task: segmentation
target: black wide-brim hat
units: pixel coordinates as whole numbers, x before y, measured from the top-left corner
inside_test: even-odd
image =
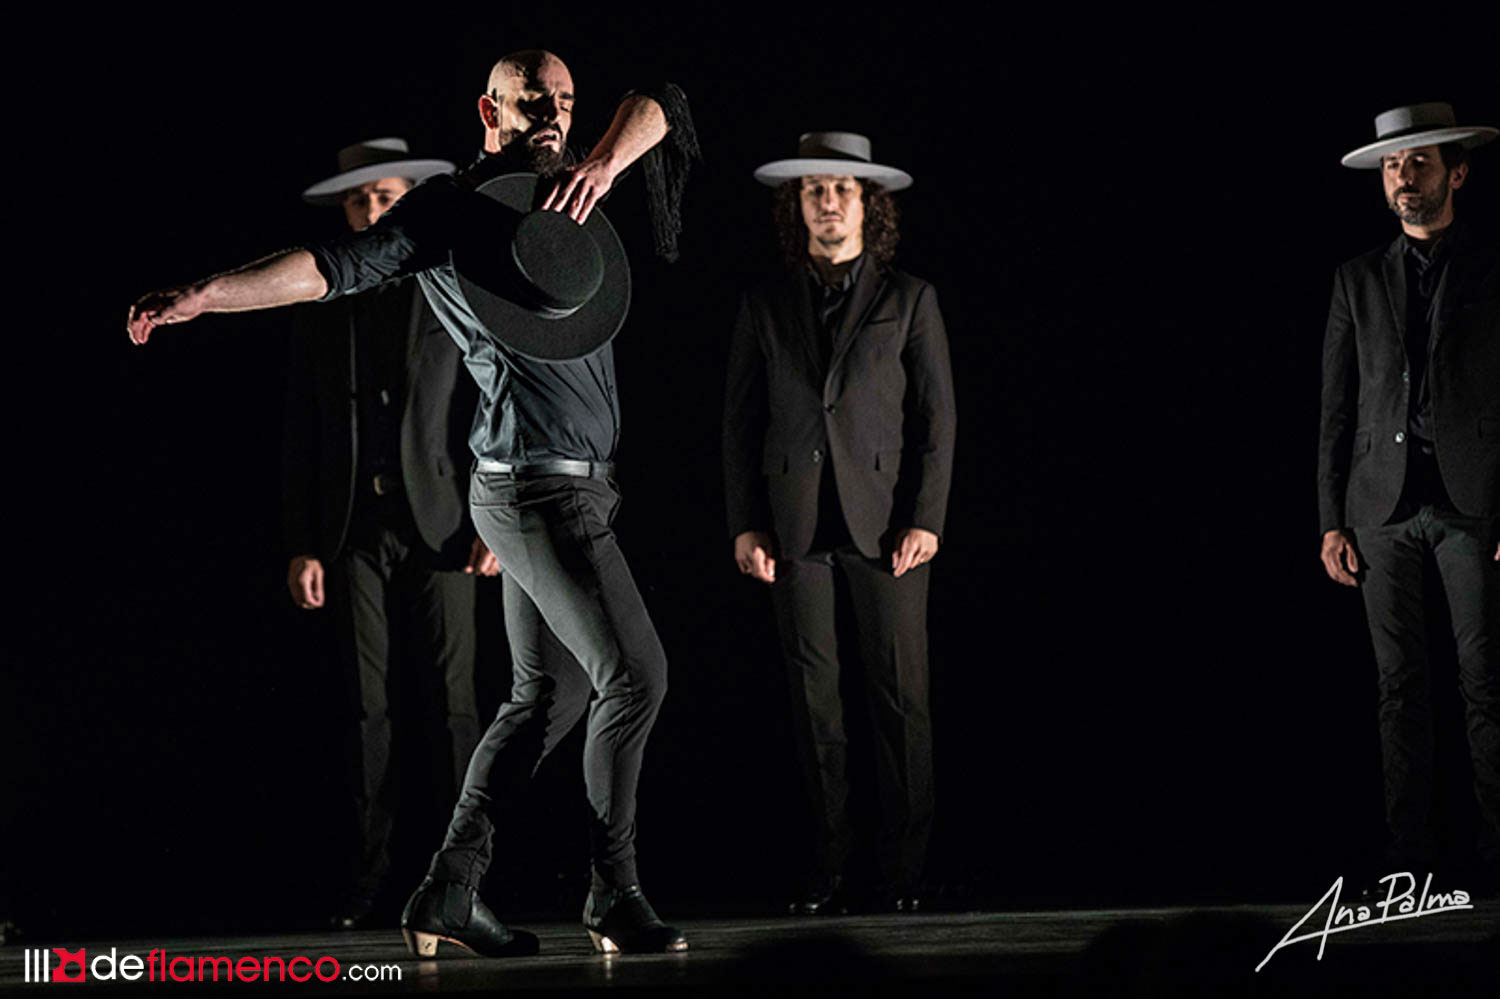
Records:
[[[605,346],[620,329],[628,311],[631,290],[630,273],[623,244],[602,211],[595,206],[582,226],[558,211],[537,209],[553,185],[532,173],[515,173],[494,178],[476,187],[450,256],[461,293],[475,316],[504,345],[529,358],[546,362],[579,359]]]

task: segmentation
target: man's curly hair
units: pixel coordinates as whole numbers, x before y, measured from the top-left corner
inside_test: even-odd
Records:
[[[888,269],[899,240],[899,214],[893,198],[879,183],[869,180],[861,180],[864,215],[862,234],[864,252],[880,272]],[[777,186],[773,191],[772,216],[778,241],[786,264],[795,269],[807,259],[810,234],[803,220],[800,202],[801,178],[793,178]]]

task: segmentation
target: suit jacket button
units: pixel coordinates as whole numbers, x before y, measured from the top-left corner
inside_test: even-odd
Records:
[[[1399,444],[1404,443],[1405,437],[1404,432],[1398,432],[1394,436],[1395,443]]]
[[[832,404],[826,404],[824,408],[826,412],[830,414],[834,413],[836,407]]]
[[[814,463],[820,462],[823,456],[820,449],[814,449],[811,454],[811,458]]]

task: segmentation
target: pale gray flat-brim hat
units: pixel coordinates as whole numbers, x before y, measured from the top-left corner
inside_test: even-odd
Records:
[[[1380,167],[1382,156],[1404,149],[1455,142],[1459,142],[1468,149],[1490,142],[1500,133],[1500,129],[1487,126],[1458,126],[1452,106],[1444,102],[1430,102],[1395,108],[1384,112],[1374,118],[1377,140],[1345,155],[1340,161],[1347,167],[1365,169]]]
[[[454,172],[456,165],[446,160],[413,158],[409,154],[407,142],[398,136],[368,140],[343,148],[338,153],[339,173],[313,185],[302,193],[303,200],[316,205],[333,205],[341,202],[343,192],[368,182],[387,177],[405,177],[415,184],[430,176]]]
[[[770,186],[776,186],[787,180],[810,175],[847,175],[876,181],[888,190],[895,191],[911,186],[913,179],[908,173],[897,168],[871,162],[871,143],[866,136],[848,132],[815,132],[803,134],[799,139],[797,157],[766,163],[754,171],[755,180]]]

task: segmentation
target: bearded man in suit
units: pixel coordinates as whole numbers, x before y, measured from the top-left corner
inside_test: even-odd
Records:
[[[794,727],[815,826],[812,874],[791,911],[809,914],[842,911],[851,893],[843,881],[853,833],[847,812],[847,746],[841,701],[836,609],[848,601],[857,628],[866,707],[870,714],[880,820],[875,843],[877,882],[869,893],[878,907],[914,911],[933,813],[926,617],[930,564],[939,549],[950,485],[956,418],[946,333],[932,286],[890,266],[897,238],[895,207],[888,192],[912,183],[906,172],[871,162],[869,139],[849,132],[802,135],[797,158],[764,164],[755,178],[776,188],[773,207],[788,271],[745,297],[736,323],[729,362],[723,444],[730,533],[739,570],[769,585],[792,692]]]
[[[1500,536],[1500,246],[1470,223],[1455,221],[1454,194],[1468,179],[1467,149],[1495,138],[1496,128],[1458,126],[1449,104],[1429,103],[1392,109],[1376,117],[1377,140],[1343,157],[1346,167],[1379,169],[1387,202],[1403,230],[1393,242],[1344,264],[1336,274],[1323,352],[1322,417],[1318,474],[1323,566],[1332,580],[1362,590],[1379,673],[1379,711],[1390,863],[1396,871],[1430,871],[1436,850],[1430,825],[1434,772],[1434,744],[1423,575],[1435,565],[1451,613],[1481,825],[1478,852],[1491,878],[1500,866]]]
[[[289,590],[294,604],[310,611],[327,605],[333,614],[346,703],[343,743],[349,784],[344,800],[351,843],[331,921],[335,928],[350,929],[366,924],[390,869],[398,764],[392,753],[392,700],[399,686],[393,664],[400,663],[424,680],[422,726],[441,742],[442,761],[433,778],[448,785],[447,799],[458,792],[479,734],[475,689],[475,574],[495,575],[499,565],[477,536],[467,513],[468,434],[478,402],[474,384],[461,370],[461,354],[410,278],[320,307],[300,310],[288,373],[283,488]],[[455,169],[451,162],[412,157],[403,138],[381,138],[345,147],[338,155],[339,172],[302,192],[305,202],[341,209],[349,229],[358,232],[373,224],[417,182]]]

